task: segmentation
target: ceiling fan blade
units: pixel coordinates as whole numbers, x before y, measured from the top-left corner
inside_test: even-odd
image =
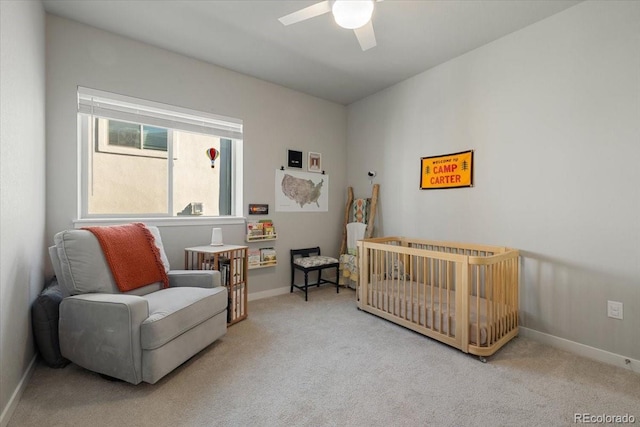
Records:
[[[365,51],[376,46],[377,44],[373,27],[371,20],[369,22],[360,28],[354,29],[355,34],[361,47],[363,51]]]
[[[278,19],[282,24],[286,26],[312,18],[323,14],[331,11],[331,6],[329,1],[325,0],[282,17]]]

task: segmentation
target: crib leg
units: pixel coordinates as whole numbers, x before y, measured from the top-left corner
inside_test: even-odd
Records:
[[[479,358],[480,362],[485,363],[487,363],[487,359],[483,356],[479,356]]]

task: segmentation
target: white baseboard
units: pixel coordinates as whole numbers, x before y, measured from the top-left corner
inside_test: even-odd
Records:
[[[633,371],[640,374],[640,360],[634,359],[582,344],[527,328],[519,326],[519,334],[524,337],[530,338],[537,341],[587,358]]]
[[[258,300],[275,296],[282,295],[290,293],[290,286],[282,287],[270,290],[260,292],[250,293],[248,295],[248,301]],[[350,289],[354,290],[355,289],[349,286]],[[341,289],[343,286],[341,284]]]
[[[248,301],[252,301],[280,295],[286,294],[290,292],[290,286],[282,287],[265,291],[260,292],[248,293]]]
[[[6,427],[8,424],[16,408],[25,389],[34,370],[37,357],[37,353],[32,359],[27,369],[23,375],[19,383],[14,392],[0,416],[0,427]]]

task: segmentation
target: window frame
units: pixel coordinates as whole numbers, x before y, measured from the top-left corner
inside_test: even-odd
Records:
[[[229,133],[225,131],[224,126],[237,130],[242,136],[242,121],[164,104],[86,88],[78,87],[77,135],[78,151],[78,163],[77,216],[74,222],[75,226],[117,224],[126,221],[142,221],[157,225],[179,225],[240,224],[244,222],[243,209],[243,138],[229,138]],[[147,106],[154,111],[160,110],[164,114],[174,111],[179,115],[188,115],[191,120],[195,117],[205,117],[220,125],[222,135],[216,135],[216,130],[210,128],[205,132],[196,132],[192,123],[186,125],[193,129],[188,131],[210,135],[231,140],[231,158],[232,168],[230,176],[231,196],[231,215],[215,216],[172,216],[173,194],[173,169],[170,165],[169,159],[175,158],[176,152],[172,130],[186,130],[175,127],[160,126],[158,122],[147,123],[155,119],[146,117],[138,121],[131,121],[132,114],[127,112],[129,120],[118,117],[118,110],[113,113],[116,117],[94,114],[93,108],[87,109],[87,100],[83,106],[81,96],[94,96],[125,102],[127,106],[140,104]],[[147,157],[157,157],[167,159],[167,188],[168,192],[167,209],[166,213],[150,214],[90,214],[88,210],[90,174],[92,169],[93,153],[97,149],[103,152],[125,151],[118,153]],[[168,129],[167,151],[147,150],[130,147],[107,146],[117,150],[103,150],[98,147],[99,141],[95,140],[95,118],[101,118],[129,122],[156,127],[164,127]],[[233,135],[239,135],[236,131]]]

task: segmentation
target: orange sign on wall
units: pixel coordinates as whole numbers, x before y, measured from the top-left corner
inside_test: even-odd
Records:
[[[473,150],[446,155],[427,157],[421,157],[420,189],[439,189],[465,187],[469,187],[473,186]]]

